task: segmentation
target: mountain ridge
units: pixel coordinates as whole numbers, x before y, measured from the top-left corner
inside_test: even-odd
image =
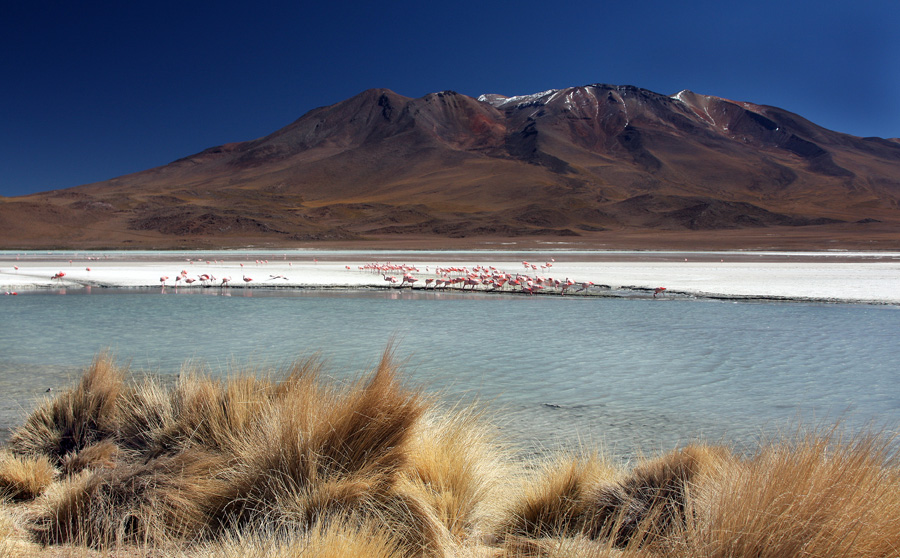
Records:
[[[900,140],[862,138],[828,130],[784,109],[684,91],[668,96],[638,87],[598,83],[509,97],[495,93],[471,97],[447,90],[411,99],[387,89],[370,89],[332,105],[313,109],[284,127],[258,139],[218,145],[155,168],[87,185],[4,200],[0,205],[0,226],[4,247],[97,246],[229,246],[251,244],[288,246],[305,242],[421,239],[436,246],[455,238],[492,242],[499,238],[562,238],[597,247],[629,237],[683,237],[698,246],[713,245],[724,230],[736,248],[756,247],[762,229],[778,237],[811,238],[810,229],[817,229],[837,245],[900,247]]]

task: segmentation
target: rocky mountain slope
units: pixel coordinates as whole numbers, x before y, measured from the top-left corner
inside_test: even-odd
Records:
[[[334,105],[315,109],[280,130],[257,140],[221,145],[150,170],[74,188],[0,200],[0,243],[5,247],[198,247],[254,245],[287,246],[321,240],[418,240],[436,246],[504,239],[558,239],[589,247],[675,246],[718,247],[754,248],[791,246],[794,238],[814,246],[900,248],[900,140],[860,138],[827,130],[785,110],[683,91],[670,97],[635,87],[598,84],[521,96],[483,95],[477,99],[447,90],[413,99],[382,89],[369,90]]]

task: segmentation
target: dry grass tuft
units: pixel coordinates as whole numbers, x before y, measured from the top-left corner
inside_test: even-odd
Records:
[[[407,491],[416,493],[433,511],[452,537],[461,543],[494,531],[496,521],[505,514],[511,490],[510,481],[515,467],[507,452],[501,447],[479,410],[474,407],[467,407],[445,414],[430,413],[420,424],[410,449],[410,466],[403,476]]]
[[[500,528],[501,538],[533,539],[573,536],[582,532],[591,522],[593,509],[590,498],[594,487],[611,482],[618,476],[618,471],[596,453],[583,457],[562,456],[545,466],[537,476],[526,483],[517,502],[513,504],[506,522]]]
[[[233,377],[226,380],[219,380],[190,373],[180,378],[172,397],[172,404],[175,420],[169,429],[162,432],[162,447],[184,449],[194,447],[206,448],[215,451],[229,452],[243,434],[253,429],[267,403],[267,392],[272,388],[268,381],[251,377]]]
[[[95,359],[76,387],[44,402],[10,438],[9,447],[15,454],[30,456],[42,455],[49,458],[58,467],[69,453],[76,453],[90,445],[111,438],[115,435],[117,414],[117,399],[124,386],[124,370],[116,366],[109,354],[102,354]]]
[[[295,532],[277,533],[256,530],[248,533],[240,531],[230,533],[211,543],[206,544],[195,554],[196,558],[342,558],[355,557],[378,558],[395,558],[403,554],[394,539],[379,525],[371,523],[361,525],[351,522],[335,521],[325,524],[315,524],[307,532],[300,534]]]
[[[116,466],[118,455],[120,451],[117,445],[108,439],[100,442],[90,445],[76,452],[72,452],[66,455],[62,461],[62,469],[64,473],[68,475],[75,474],[85,469],[92,468],[112,468]]]
[[[19,456],[3,450],[0,454],[0,500],[7,498],[16,501],[30,500],[36,497],[55,481],[57,471],[46,457],[41,455],[35,456]]]
[[[146,377],[142,383],[125,391],[118,402],[118,424],[116,440],[120,448],[127,451],[139,453],[153,458],[178,449],[169,446],[173,441],[169,439],[176,430],[176,417],[172,394],[157,381]]]
[[[326,521],[331,517],[349,515],[363,519],[382,517],[393,527],[403,546],[418,550],[437,548],[442,531],[425,504],[399,488],[400,473],[408,467],[414,428],[426,411],[426,400],[418,393],[403,389],[398,382],[395,369],[386,354],[371,378],[343,387],[317,381],[311,368],[302,366],[276,387],[266,418],[235,447],[235,463],[228,483],[234,489],[230,498],[235,504],[224,509],[219,521],[223,525],[248,524],[260,517],[277,524],[309,527]]]
[[[237,529],[276,525],[281,531],[303,533],[338,520],[347,524],[388,524],[393,545],[405,555],[439,555],[448,536],[445,524],[465,522],[440,516],[415,481],[412,456],[423,443],[418,438],[430,403],[420,392],[402,387],[388,350],[371,376],[346,385],[323,380],[316,362],[297,363],[281,381],[244,376],[218,380],[192,373],[184,374],[170,391],[150,379],[132,388],[122,385],[104,391],[103,405],[88,406],[79,402],[98,399],[99,376],[109,371],[99,359],[78,387],[43,405],[29,421],[16,443],[58,461],[64,477],[39,499],[29,516],[36,538],[46,545],[76,544],[102,548],[124,545],[159,545],[217,537]],[[64,454],[58,444],[41,441],[34,425],[51,425],[44,432],[63,431],[68,422],[47,420],[54,416],[86,417],[92,428],[77,430],[82,433]],[[64,413],[64,406],[75,404],[85,412]],[[462,487],[471,501],[480,492]],[[467,504],[469,513],[478,504],[474,500]]]
[[[824,435],[806,434],[791,442],[774,442],[766,445],[752,458],[725,468],[710,482],[698,488],[684,541],[687,547],[710,557],[743,556],[767,557],[796,556],[822,557],[851,556],[859,557],[896,556],[900,550],[900,478],[895,455],[890,451],[886,437],[866,434],[847,441],[832,432]]]
[[[35,533],[42,544],[58,544],[73,543],[96,547],[130,544],[160,544],[172,539],[189,540],[206,532],[212,511],[222,504],[222,497],[227,492],[220,473],[226,466],[226,459],[213,454],[195,451],[153,459],[147,464],[127,464],[114,469],[99,469],[71,478],[43,497],[40,509],[33,517]]]
[[[13,516],[8,513],[4,509],[0,508],[0,556],[14,558],[26,558],[37,556],[40,549],[34,544],[29,542],[22,534],[16,525],[16,521]]]
[[[8,449],[0,451],[0,553],[28,556],[180,556],[221,557],[289,556],[456,557],[688,558],[897,556],[900,544],[900,470],[891,440],[876,434],[846,440],[831,431],[763,444],[756,455],[741,457],[724,448],[695,444],[621,471],[597,454],[563,455],[534,470],[501,447],[481,412],[473,407],[444,411],[420,391],[403,387],[389,349],[370,376],[346,384],[326,379],[317,360],[296,363],[279,378],[241,374],[218,380],[188,369],[170,389],[149,378],[130,386],[108,356],[98,357],[75,387],[42,404],[14,434]]]
[[[592,487],[586,498],[589,502],[588,518],[582,533],[591,538],[609,538],[618,546],[641,544],[647,540],[666,536],[669,529],[682,527],[685,522],[685,514],[690,486],[696,482],[701,473],[710,474],[720,468],[731,456],[726,449],[706,446],[692,445],[662,457],[642,462],[628,475],[614,483],[607,483]]]

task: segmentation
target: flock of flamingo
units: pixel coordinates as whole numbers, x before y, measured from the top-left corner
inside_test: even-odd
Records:
[[[553,261],[538,265],[523,261],[524,272],[520,273],[505,272],[493,266],[477,265],[471,268],[465,267],[436,267],[434,273],[438,277],[419,278],[413,274],[422,272],[418,267],[406,264],[378,263],[369,263],[358,267],[360,270],[380,274],[390,286],[414,288],[416,283],[422,281],[422,288],[427,290],[430,286],[433,290],[453,288],[461,290],[516,291],[531,294],[544,289],[554,289],[562,295],[577,283],[569,278],[562,280],[536,275],[528,275],[529,271],[534,272],[539,268],[544,271],[552,267]],[[595,286],[593,282],[582,282],[576,292],[586,291]],[[425,267],[425,273],[431,273],[429,267]]]
[[[173,280],[176,290],[182,284],[192,287],[194,283],[198,283],[203,287],[216,286],[224,288],[229,286],[232,280],[231,275],[218,278],[209,273],[205,273],[199,274],[194,277],[189,276],[188,271],[184,269],[181,272],[174,276]],[[242,270],[242,279],[245,284],[249,285],[254,279],[243,273],[244,263],[239,263]],[[159,279],[162,288],[165,289],[169,276],[161,276]],[[268,280],[275,280],[279,279],[288,280],[288,278],[282,275],[270,275]],[[257,266],[270,263],[267,260],[256,260]],[[218,260],[211,261],[206,261],[206,264],[214,263],[219,264]],[[189,264],[193,264],[193,260],[187,260]],[[289,267],[293,264],[289,262]]]
[[[591,281],[577,282],[567,277],[562,280],[545,275],[554,266],[555,259],[539,264],[522,261],[522,272],[507,272],[490,265],[434,267],[434,271],[424,265],[424,277],[422,270],[416,265],[373,262],[358,266],[359,271],[381,275],[387,287],[396,288],[443,290],[447,289],[494,292],[516,292],[533,295],[540,292],[564,295],[570,292],[587,294],[592,289],[610,289],[605,285],[596,285]],[[173,287],[186,286],[216,287],[225,288],[231,286],[232,276],[216,277],[210,273],[189,274],[186,268],[171,277]],[[244,264],[240,263],[242,282],[248,286],[255,279],[244,272]],[[165,275],[158,277],[163,293],[170,280],[170,276]],[[271,275],[261,281],[290,280],[285,275]],[[50,278],[60,282],[67,274],[60,270]],[[653,288],[653,298],[666,291],[666,287]],[[269,260],[256,260],[257,267],[267,265]],[[215,260],[206,263],[225,264]],[[352,272],[351,266],[346,264],[345,269]],[[187,263],[193,265],[194,261],[188,258]],[[14,266],[17,274],[20,267]]]
[[[542,273],[552,268],[555,260],[551,257],[551,261],[540,264],[533,264],[522,260],[523,272],[509,273],[489,265],[477,265],[471,268],[465,267],[436,267],[434,273],[438,277],[419,278],[413,274],[422,272],[418,267],[406,264],[378,263],[370,263],[359,266],[359,270],[380,274],[390,286],[415,288],[415,284],[421,281],[423,289],[441,290],[449,288],[503,292],[519,292],[527,294],[534,294],[541,291],[552,292],[564,295],[573,287],[578,286],[573,292],[578,293],[586,292],[595,287],[609,289],[607,285],[595,285],[592,281],[577,282],[567,277],[563,280],[535,274],[540,269]],[[654,297],[666,290],[666,287],[657,287],[654,291]],[[427,265],[424,272],[432,273]]]

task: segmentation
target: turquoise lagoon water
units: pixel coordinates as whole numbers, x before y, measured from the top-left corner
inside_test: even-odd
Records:
[[[393,339],[408,384],[439,392],[447,404],[477,399],[486,405],[502,436],[528,454],[559,446],[601,447],[618,458],[668,450],[696,439],[753,447],[760,436],[796,426],[841,423],[853,431],[870,426],[893,431],[900,422],[900,344],[897,339],[900,311],[896,306],[729,302],[680,299],[614,299],[508,296],[400,291],[256,290],[172,292],[94,289],[92,294],[70,290],[67,294],[43,293],[0,298],[0,430],[18,425],[48,388],[59,389],[71,384],[98,353],[107,349],[135,371],[175,376],[185,362],[204,363],[211,373],[225,375],[250,362],[258,370],[272,369],[318,353],[326,362],[329,375],[352,379],[370,370]]]

